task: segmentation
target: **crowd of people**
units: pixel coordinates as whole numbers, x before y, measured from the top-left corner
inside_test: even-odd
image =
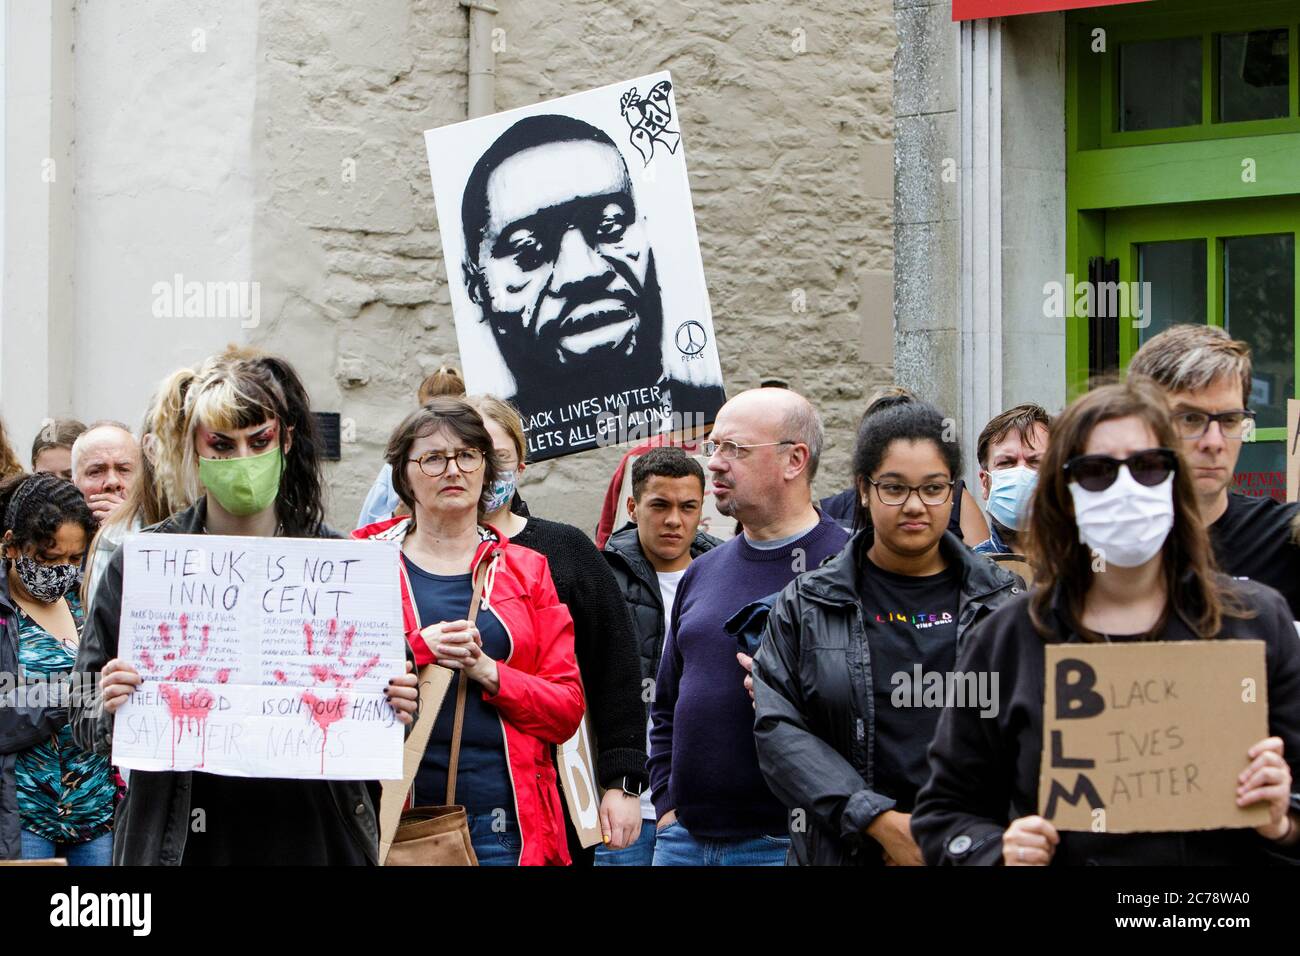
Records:
[[[1097,385],[1056,414],[1029,402],[989,420],[976,443],[979,496],[963,483],[965,459],[948,414],[900,387],[883,390],[867,405],[857,429],[849,487],[817,501],[812,492],[826,440],[818,409],[792,389],[767,385],[733,395],[704,436],[662,436],[630,450],[611,479],[597,535],[532,513],[521,492],[529,437],[514,405],[490,395],[467,395],[458,371],[445,366],[423,381],[413,409],[393,431],[351,537],[397,542],[407,664],[384,691],[398,722],[433,721],[409,802],[462,805],[479,865],[634,866],[1249,863],[1300,861],[1300,802],[1291,798],[1300,748],[1300,521],[1297,506],[1232,491],[1237,458],[1252,435],[1250,348],[1216,327],[1179,325],[1150,338],[1133,358],[1124,381]],[[117,421],[46,420],[24,466],[0,425],[0,670],[28,685],[74,677],[70,705],[21,703],[12,686],[0,694],[0,860],[63,857],[71,864],[379,864],[380,782],[230,777],[196,771],[120,771],[111,762],[114,716],[143,682],[137,663],[118,656],[125,538],[133,532],[341,538],[325,521],[322,445],[306,389],[287,360],[236,346],[161,381],[136,433]],[[1266,647],[1268,735],[1233,758],[1238,806],[1268,809],[1258,827],[1154,833],[1061,832],[1038,813],[1046,645],[1062,642],[1257,640]],[[592,733],[601,840],[593,849],[574,825],[555,754],[586,719]],[[994,706],[899,706],[898,674],[996,673]],[[446,669],[460,705],[419,716],[418,667]],[[725,542],[701,529],[708,499],[736,528]],[[190,826],[194,808],[205,809],[205,827]]]

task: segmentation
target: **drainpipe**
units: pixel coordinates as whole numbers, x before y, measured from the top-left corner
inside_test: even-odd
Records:
[[[495,54],[492,47],[494,18],[498,11],[497,7],[486,0],[460,0],[462,6],[469,9],[468,65],[468,118],[475,118],[495,113]]]

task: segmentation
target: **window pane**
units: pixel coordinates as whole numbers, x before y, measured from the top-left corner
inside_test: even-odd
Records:
[[[1257,427],[1286,427],[1286,401],[1295,393],[1294,370],[1295,288],[1294,259],[1294,234],[1237,237],[1224,240],[1224,323],[1229,333],[1251,345],[1253,373],[1251,405],[1257,412]]]
[[[1149,303],[1139,294],[1143,308],[1139,322],[1139,340],[1141,344],[1175,323],[1205,323],[1208,319],[1206,304],[1206,241],[1201,239],[1138,244],[1138,278],[1144,292],[1149,282]]]
[[[1120,131],[1130,131],[1196,125],[1202,122],[1202,41],[1200,37],[1126,43],[1120,46]]]
[[[1270,496],[1282,502],[1286,501],[1286,480],[1285,443],[1279,441],[1243,442],[1234,475],[1233,490],[1249,495],[1265,497]]]
[[[1285,118],[1288,114],[1289,79],[1288,32],[1285,28],[1219,35],[1219,119],[1224,122],[1258,119]]]

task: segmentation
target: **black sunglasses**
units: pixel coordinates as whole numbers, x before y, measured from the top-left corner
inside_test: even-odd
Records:
[[[1065,464],[1064,469],[1068,479],[1076,482],[1087,491],[1098,492],[1109,488],[1117,478],[1119,467],[1124,464],[1135,481],[1147,487],[1159,485],[1172,473],[1177,472],[1178,458],[1175,452],[1166,448],[1155,448],[1138,452],[1122,460],[1104,455],[1084,455],[1073,458]]]

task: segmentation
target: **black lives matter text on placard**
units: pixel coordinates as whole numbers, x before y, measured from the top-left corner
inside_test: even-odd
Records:
[[[1242,809],[1236,806],[1237,775],[1248,765],[1247,750],[1269,734],[1264,643],[1254,640],[1049,645],[1046,649],[1045,698],[1039,792],[1040,813],[1060,830],[1103,832],[1177,831],[1257,826],[1267,822],[1267,808],[1262,804]]]

